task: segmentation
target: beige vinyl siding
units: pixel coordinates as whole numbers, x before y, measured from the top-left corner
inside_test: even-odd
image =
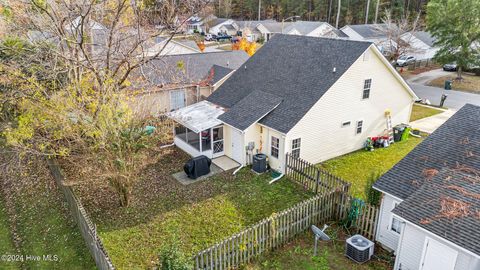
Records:
[[[253,124],[253,125],[246,129],[244,135],[244,139],[245,147],[247,147],[250,142],[253,142],[255,147],[253,151],[249,152],[249,160],[246,162],[249,164],[251,163],[252,155],[257,154],[259,151],[261,136],[260,132],[261,128],[261,126],[257,124]]]
[[[395,270],[414,270],[421,269],[421,264],[425,240],[427,236],[459,252],[458,255],[455,266],[455,270],[478,270],[477,259],[443,240],[442,239],[431,234],[428,234],[410,223],[406,223],[402,230],[401,243],[398,248],[397,261],[395,265]],[[442,254],[437,255],[442,257]]]
[[[231,131],[232,127],[225,125],[223,125],[224,137],[224,154],[229,157],[231,158],[232,156],[232,146],[231,135]]]
[[[397,232],[391,230],[391,225],[392,215],[391,210],[393,209],[394,203],[400,203],[401,201],[394,198],[388,194],[384,194],[381,202],[381,206],[377,230],[376,240],[380,243],[385,247],[393,251],[396,251],[398,244],[400,234],[396,233]]]
[[[366,62],[362,54],[342,76],[307,113],[288,133],[286,137],[288,152],[291,152],[291,140],[298,138],[302,138],[301,158],[313,163],[318,163],[362,148],[367,137],[382,135],[386,127],[385,111],[389,109],[392,114],[392,124],[408,123],[413,101],[413,97],[399,80],[373,50],[371,46],[368,50],[368,55]],[[363,88],[365,79],[373,79],[369,99],[362,99]],[[361,134],[355,133],[356,122],[363,119],[363,130]],[[351,121],[350,127],[342,127],[342,122]]]

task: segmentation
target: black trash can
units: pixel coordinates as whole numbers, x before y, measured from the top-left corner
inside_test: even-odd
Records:
[[[404,124],[400,124],[394,127],[393,128],[393,132],[394,142],[398,142],[401,141],[402,137],[403,134],[405,130],[408,126],[409,125]]]
[[[185,165],[184,166],[184,172],[187,174],[188,178],[195,179],[201,176],[206,175],[210,173],[210,170],[211,160],[207,157],[203,155],[201,156],[195,157],[187,161]]]
[[[256,154],[255,156],[254,154],[252,165],[252,170],[258,173],[264,173],[267,169],[267,156],[264,154]]]
[[[451,90],[452,88],[452,81],[450,80],[445,80],[444,86],[445,90]]]

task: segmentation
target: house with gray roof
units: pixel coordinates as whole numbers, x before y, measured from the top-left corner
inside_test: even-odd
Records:
[[[347,37],[344,33],[336,29],[336,28],[325,22],[315,21],[296,21],[285,27],[283,34],[295,35],[299,35],[317,37],[343,38]]]
[[[480,134],[480,107],[467,104],[422,142],[374,184],[374,188],[383,193],[376,238],[384,247],[394,251],[396,255],[395,270],[406,269],[437,270],[475,270],[480,269]]]
[[[387,128],[386,114],[390,115],[393,124],[408,123],[413,102],[416,98],[415,94],[372,43],[337,39],[277,34],[244,63],[215,91],[205,101],[175,111],[167,115],[178,123],[174,142],[177,146],[193,156],[203,155],[213,158],[227,157],[241,166],[251,164],[253,154],[262,153],[268,156],[268,163],[273,170],[285,172],[285,157],[288,152],[312,163],[316,163],[363,148],[366,137],[384,134]]]
[[[349,39],[353,40],[362,41],[366,41],[374,43],[383,53],[387,53],[392,50],[392,47],[397,45],[389,37],[389,31],[398,28],[394,25],[380,24],[360,24],[358,25],[346,25],[340,29]]]
[[[410,32],[405,32],[400,38],[410,45],[407,50],[409,55],[415,56],[417,60],[432,59],[439,48],[435,46],[435,39],[429,32],[423,31],[414,31]]]
[[[239,68],[249,57],[246,52],[239,50],[237,51],[227,51],[169,55],[164,55],[145,64],[138,68],[135,73],[130,76],[132,85],[129,90],[134,93],[135,99],[132,99],[132,104],[134,111],[142,115],[159,115],[191,105],[205,99],[213,92],[231,75],[233,71]]]

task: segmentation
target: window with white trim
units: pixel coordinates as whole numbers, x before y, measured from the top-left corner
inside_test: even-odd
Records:
[[[371,87],[372,79],[367,79],[364,81],[364,85],[362,99],[368,99],[370,95],[370,91]]]
[[[300,156],[301,139],[299,138],[292,140],[292,148],[291,155],[296,158],[299,158]]]
[[[356,132],[356,134],[358,134],[362,133],[363,127],[363,120],[359,120],[361,121],[357,121]]]
[[[401,233],[401,221],[393,216],[393,213],[392,215],[391,223],[390,227],[390,231],[391,230],[399,234]],[[394,205],[392,209],[392,210],[399,204],[395,202],[394,201]]]
[[[277,158],[278,158],[279,154],[279,138],[272,136],[271,139],[271,156]]]

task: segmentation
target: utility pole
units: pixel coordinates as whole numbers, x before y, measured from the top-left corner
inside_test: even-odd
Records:
[[[367,0],[366,14],[365,17],[365,24],[368,24],[369,6],[370,8],[370,0]]]
[[[261,0],[259,0],[258,9],[258,21],[262,20],[261,19]]]

